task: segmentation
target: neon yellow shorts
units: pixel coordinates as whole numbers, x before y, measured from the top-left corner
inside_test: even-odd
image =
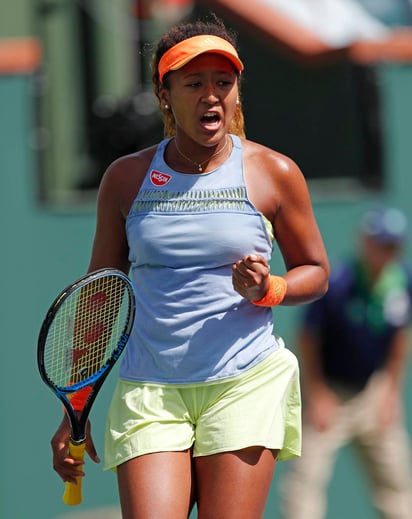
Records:
[[[281,347],[267,358],[241,375],[221,381],[192,384],[171,384],[137,383],[124,380],[118,381],[109,410],[105,439],[105,469],[113,468],[137,456],[160,451],[179,451],[193,448],[193,456],[202,456],[236,450],[257,445],[279,450],[278,461],[301,455],[301,405],[298,364],[295,355],[284,347],[280,339]]]

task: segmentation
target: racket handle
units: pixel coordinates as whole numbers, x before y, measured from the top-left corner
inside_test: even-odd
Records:
[[[65,491],[63,497],[63,502],[66,504],[71,506],[80,504],[82,501],[82,479],[84,479],[80,476],[76,478],[78,484],[74,484],[67,482],[65,487]],[[69,441],[69,452],[72,457],[77,460],[82,460],[84,459],[86,444],[85,442],[77,445]],[[82,465],[78,466],[78,470],[82,470]]]

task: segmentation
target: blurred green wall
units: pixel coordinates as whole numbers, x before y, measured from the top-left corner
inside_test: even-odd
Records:
[[[3,273],[1,315],[4,358],[0,368],[1,400],[1,443],[4,447],[0,472],[0,517],[6,519],[70,519],[97,508],[97,516],[102,519],[110,519],[109,509],[118,505],[115,476],[88,462],[86,468],[88,475],[84,483],[84,503],[74,510],[66,508],[61,501],[63,486],[51,468],[50,438],[60,420],[62,406],[41,381],[36,368],[36,350],[38,330],[48,306],[61,288],[86,270],[90,251],[95,219],[94,200],[88,204],[78,203],[58,208],[42,204],[39,197],[42,162],[38,150],[33,144],[33,129],[36,124],[37,109],[33,75],[5,75],[0,77],[0,217],[3,240],[0,266]],[[385,149],[386,186],[383,193],[357,192],[343,198],[340,192],[320,193],[311,187],[315,210],[331,259],[338,258],[351,248],[353,232],[362,211],[376,199],[382,199],[401,205],[412,221],[412,208],[410,203],[412,151],[412,67],[385,65],[378,70],[383,112],[383,130]],[[349,511],[352,517],[370,519],[375,517],[369,505],[366,485],[354,462],[350,451],[345,451],[338,460],[337,471],[331,485],[329,519],[346,519]],[[0,15],[0,36],[16,36],[31,33],[32,23],[26,1],[14,1],[15,9],[8,25]],[[95,441],[101,454],[105,411],[115,379],[114,372],[100,394],[92,413]],[[290,348],[294,349],[295,330],[299,312],[298,308],[279,308],[274,312],[278,332],[284,336]],[[277,485],[287,464],[279,464],[264,519],[278,518]],[[412,373],[410,369],[406,392],[409,427],[412,431]],[[75,168],[70,154],[59,157],[69,171]],[[272,266],[276,269],[280,258],[275,258]],[[273,121],[267,121],[269,129]]]

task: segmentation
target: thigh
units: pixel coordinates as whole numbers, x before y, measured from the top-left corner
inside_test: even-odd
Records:
[[[205,456],[195,457],[195,464],[197,487],[197,502],[199,519],[260,519],[263,515],[266,502],[274,472],[277,452],[257,446],[235,451]]]
[[[187,519],[193,502],[193,480],[191,451],[187,450],[182,452],[163,452],[144,455],[131,459],[118,467],[118,485],[123,519]]]

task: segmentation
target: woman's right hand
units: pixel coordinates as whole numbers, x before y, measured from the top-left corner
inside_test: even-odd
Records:
[[[253,254],[244,257],[232,265],[232,283],[235,290],[243,297],[251,301],[261,299],[266,293],[268,289],[270,272],[270,268],[267,262],[262,256]]]
[[[83,476],[85,475],[82,468],[84,461],[82,460],[76,460],[70,456],[69,452],[70,430],[70,424],[67,415],[65,414],[56,432],[52,437],[51,444],[53,455],[53,467],[64,482],[68,482],[76,484],[76,477]],[[91,459],[98,464],[100,461],[95,448],[91,434],[90,422],[88,420],[86,430],[86,450]]]

